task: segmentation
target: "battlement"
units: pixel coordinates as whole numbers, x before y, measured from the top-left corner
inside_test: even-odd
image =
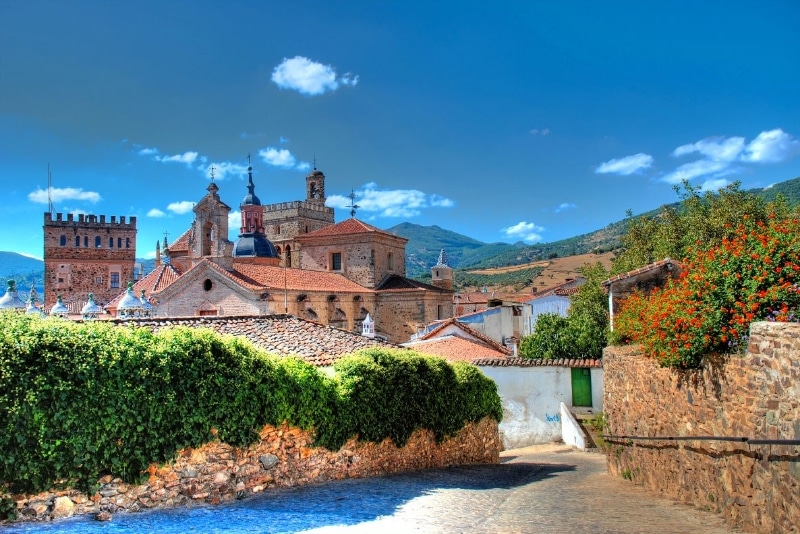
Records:
[[[332,212],[333,208],[328,207],[319,202],[295,201],[286,202],[271,204],[263,206],[265,212],[275,212],[287,210],[292,210],[303,209],[311,211],[326,212]]]
[[[120,216],[118,222],[116,216],[111,216],[109,222],[106,222],[106,215],[78,214],[77,220],[72,213],[66,214],[66,220],[63,213],[56,213],[44,212],[44,222],[45,226],[61,226],[63,227],[79,225],[86,228],[122,228],[135,229],[136,225],[136,216],[130,216],[127,223],[125,216]]]

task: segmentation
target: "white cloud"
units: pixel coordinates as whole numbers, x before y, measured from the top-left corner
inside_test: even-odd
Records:
[[[85,191],[81,188],[50,188],[50,198],[48,198],[48,189],[38,189],[28,194],[28,200],[32,202],[43,204],[48,204],[51,198],[53,203],[59,203],[68,200],[80,200],[95,203],[102,199],[98,192]]]
[[[608,161],[601,164],[596,168],[595,172],[601,174],[610,173],[622,175],[629,175],[640,171],[649,168],[654,161],[652,156],[642,153]]]
[[[228,222],[229,234],[238,236],[239,232],[241,229],[241,212],[237,210],[229,212],[228,218]]]
[[[176,214],[184,214],[190,212],[193,208],[195,203],[190,201],[180,201],[171,203],[167,206],[167,210],[172,212]]]
[[[800,152],[800,141],[789,134],[785,133],[782,129],[778,128],[770,131],[761,132],[755,139],[748,144],[742,155],[742,161],[753,162],[770,163],[779,162],[792,157]]]
[[[213,162],[209,164],[200,165],[198,168],[203,172],[205,177],[209,179],[211,178],[211,171],[213,166],[214,178],[216,180],[224,180],[231,176],[246,176],[248,165],[227,161],[222,162]]]
[[[741,171],[735,164],[739,162],[752,163],[771,163],[783,161],[800,153],[800,141],[779,128],[762,132],[747,145],[743,137],[710,137],[691,144],[683,145],[674,150],[673,155],[677,157],[693,154],[699,154],[705,158],[681,165],[663,177],[662,181],[673,184],[699,177],[707,177],[702,189],[717,189],[730,183],[722,177]]]
[[[328,91],[335,91],[341,85],[353,86],[357,85],[359,78],[348,72],[338,79],[334,67],[316,62],[302,56],[296,56],[290,59],[284,58],[283,62],[274,68],[271,79],[279,88],[295,90],[302,94],[310,96],[322,94]]]
[[[267,148],[259,150],[258,154],[264,162],[270,165],[287,169],[304,170],[308,170],[310,166],[309,162],[298,161],[294,155],[287,149],[280,149],[272,147],[267,147]]]
[[[196,161],[199,155],[198,152],[188,151],[180,154],[169,156],[155,156],[154,159],[161,162],[172,162],[183,163],[190,166]]]
[[[572,203],[561,203],[555,210],[556,214],[566,210],[573,209],[577,208],[576,204]]]
[[[735,172],[729,169],[731,163],[726,161],[704,160],[698,160],[680,166],[672,172],[666,175],[662,179],[663,181],[672,184],[678,184],[685,180],[691,180],[697,177],[703,176],[715,173],[724,173],[724,171]]]
[[[727,186],[730,182],[722,177],[717,179],[710,179],[706,181],[702,184],[701,189],[705,191],[717,191]]]
[[[501,232],[508,238],[531,243],[542,241],[542,236],[541,234],[545,229],[533,223],[522,221],[515,225],[502,229]]]
[[[137,153],[140,155],[153,155],[158,154],[159,151],[155,148],[148,148],[147,147],[140,149]]]
[[[544,128],[540,129],[538,128],[534,128],[529,131],[530,134],[535,135],[547,136],[551,133],[549,128]]]
[[[393,217],[408,218],[420,215],[422,209],[440,207],[452,207],[456,204],[452,200],[437,194],[427,194],[418,190],[379,190],[376,183],[372,182],[363,186],[356,196],[356,203],[359,207],[357,212],[384,217]],[[351,202],[350,198],[342,195],[332,195],[327,198],[326,206],[342,209],[348,209]]]
[[[147,214],[147,217],[151,217],[156,218],[164,217],[166,214],[162,211],[160,209],[154,208],[150,210],[149,210]]]
[[[674,150],[673,155],[677,157],[694,153],[698,153],[713,161],[735,161],[744,148],[745,142],[744,137],[732,137],[728,138],[720,137],[710,137],[692,144],[683,145]]]

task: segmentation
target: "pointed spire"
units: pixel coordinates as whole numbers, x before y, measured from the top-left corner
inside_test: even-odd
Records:
[[[449,267],[448,263],[448,259],[444,248],[441,249],[436,265],[434,266],[437,267]]]

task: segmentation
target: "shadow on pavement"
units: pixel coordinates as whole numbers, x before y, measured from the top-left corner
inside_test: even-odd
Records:
[[[577,467],[567,464],[521,463],[465,466],[428,470],[373,478],[336,481],[296,488],[268,490],[262,494],[240,501],[213,506],[202,506],[168,510],[116,515],[110,523],[100,523],[84,517],[44,524],[12,525],[7,531],[0,528],[0,532],[17,533],[46,532],[50,533],[85,532],[123,533],[144,532],[242,532],[285,533],[324,527],[353,525],[391,515],[400,507],[418,497],[452,489],[463,489],[477,491],[502,491],[544,480],[566,471],[574,471]]]

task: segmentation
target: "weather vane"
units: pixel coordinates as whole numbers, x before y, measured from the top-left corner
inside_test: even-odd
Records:
[[[247,158],[248,163],[248,167],[251,167],[251,157],[250,153],[248,153]]]
[[[346,197],[350,199],[350,203],[347,207],[351,208],[350,213],[351,217],[355,217],[356,210],[360,207],[359,205],[355,204],[356,194],[355,196],[354,190],[351,189],[351,194]]]
[[[215,173],[214,175],[215,168],[213,164],[212,164],[210,168],[210,177],[212,182],[214,181]]]

